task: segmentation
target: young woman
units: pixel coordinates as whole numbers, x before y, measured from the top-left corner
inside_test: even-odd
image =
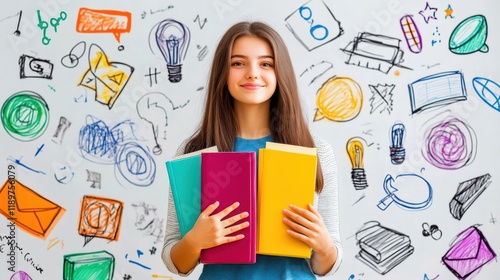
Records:
[[[305,209],[296,207],[283,210],[284,222],[289,228],[288,234],[312,247],[311,259],[258,255],[256,264],[204,265],[200,279],[316,279],[315,275],[332,275],[338,268],[342,259],[342,248],[340,242],[338,211],[338,191],[335,159],[332,147],[325,141],[311,135],[302,112],[296,79],[286,45],[278,33],[266,24],[259,22],[241,22],[230,27],[220,40],[213,59],[203,119],[197,131],[178,149],[178,154],[188,153],[216,145],[220,151],[258,151],[268,141],[318,148],[318,165],[314,205]],[[202,211],[192,229],[181,239],[171,191],[169,193],[167,227],[162,256],[164,263],[171,272],[183,276],[189,275],[199,263],[200,250],[243,239],[243,234],[227,236],[249,226],[245,220],[249,213],[238,211],[238,201],[219,212],[217,201]]]

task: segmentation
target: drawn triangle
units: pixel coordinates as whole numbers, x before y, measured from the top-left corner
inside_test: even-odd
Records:
[[[113,82],[117,84],[117,85],[121,85],[125,75],[123,74],[125,73],[121,72],[113,75],[108,76],[108,79]]]

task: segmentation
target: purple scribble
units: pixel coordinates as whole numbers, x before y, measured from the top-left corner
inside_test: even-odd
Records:
[[[32,280],[32,279],[26,272],[22,271],[18,271],[11,276],[10,280]]]
[[[451,118],[433,127],[425,133],[425,144],[422,151],[423,156],[428,162],[437,167],[443,169],[458,169],[471,163],[475,157],[477,141],[475,134],[471,127],[460,120],[456,118]]]
[[[470,276],[475,272],[478,273],[481,267],[496,257],[496,255],[480,230],[473,225],[462,232],[457,236],[448,252],[441,258],[443,262],[452,273],[460,279],[465,279]]]

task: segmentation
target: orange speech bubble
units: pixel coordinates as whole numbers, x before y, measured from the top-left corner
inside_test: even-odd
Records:
[[[82,33],[113,33],[117,41],[120,42],[121,33],[126,33],[130,32],[131,26],[131,13],[129,12],[112,10],[96,10],[84,8],[80,8],[77,19],[76,26],[76,31]]]

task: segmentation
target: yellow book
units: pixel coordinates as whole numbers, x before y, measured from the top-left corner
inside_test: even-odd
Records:
[[[290,209],[288,205],[293,204],[299,207],[306,208],[309,203],[313,205],[316,179],[317,159],[317,149],[277,143],[267,142],[265,148],[259,149],[257,205],[257,254],[306,258],[311,258],[311,248],[306,244],[288,235],[286,231],[288,227],[283,222],[284,215],[281,210]]]

